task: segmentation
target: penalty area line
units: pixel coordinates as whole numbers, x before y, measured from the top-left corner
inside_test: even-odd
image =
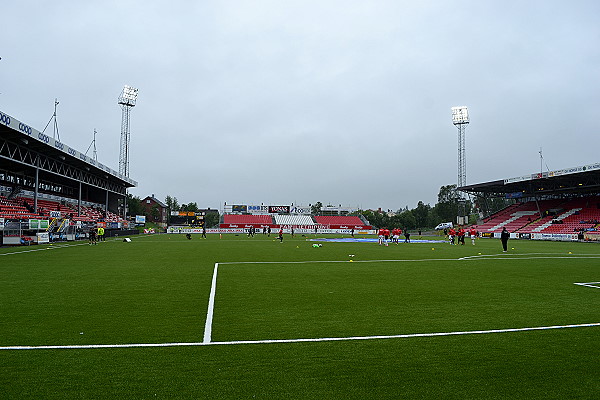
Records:
[[[0,347],[0,350],[44,350],[67,349],[95,349],[118,348],[168,347],[205,346],[232,345],[257,344],[272,344],[295,343],[319,342],[370,340],[401,339],[450,336],[471,335],[491,334],[536,331],[578,328],[593,327],[599,327],[600,323],[589,323],[585,324],[580,324],[560,325],[536,327],[516,328],[484,330],[446,332],[423,333],[392,335],[365,336],[343,337],[315,338],[287,339],[253,340],[211,342],[210,341],[182,343],[112,344],[80,345],[29,346],[6,346]]]
[[[209,298],[209,302],[208,306],[204,332],[203,343],[207,344],[211,342],[212,330],[212,324],[214,312],[214,304],[216,292],[217,275],[219,263],[215,263],[214,268]]]

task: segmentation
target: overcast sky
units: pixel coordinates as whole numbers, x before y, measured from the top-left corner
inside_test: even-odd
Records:
[[[118,171],[121,121],[121,110],[117,101],[124,84],[139,88],[138,102],[131,112],[130,177],[139,183],[130,193],[142,197],[153,194],[162,201],[169,194],[183,203],[197,202],[200,207],[222,208],[222,204],[309,204],[319,202],[363,208],[414,208],[419,201],[435,205],[440,186],[457,183],[457,130],[451,120],[451,106],[468,106],[471,122],[466,129],[467,183],[477,183],[540,172],[540,146],[544,157],[543,169],[556,170],[600,161],[600,1],[463,0],[447,1],[288,1],[37,1],[21,0],[3,3],[0,30],[0,110],[41,131],[49,121],[57,98],[60,141],[84,153],[90,146],[96,128],[98,161]]]

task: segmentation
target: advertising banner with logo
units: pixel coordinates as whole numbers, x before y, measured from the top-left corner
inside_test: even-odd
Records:
[[[49,225],[49,220],[30,219],[29,222],[29,229],[34,230],[43,230],[48,229]]]
[[[232,212],[241,213],[246,213],[247,211],[247,205],[232,205]]]
[[[267,214],[268,212],[268,206],[264,205],[248,205],[247,211],[252,214]]]
[[[290,206],[269,206],[268,208],[268,212],[270,213],[274,213],[289,214],[290,212]]]
[[[44,232],[42,233],[38,233],[37,236],[37,242],[38,244],[43,243],[49,243],[50,241],[48,232]]]
[[[309,215],[311,214],[311,210],[310,207],[298,206],[293,206],[292,208],[291,206],[290,213],[292,214],[305,215]]]
[[[136,215],[135,218],[135,223],[138,224],[144,224],[146,221],[146,216],[142,215]]]
[[[519,239],[519,234],[517,233],[510,233],[510,239]],[[494,232],[492,237],[498,239],[502,238],[501,237],[501,232]],[[488,237],[483,233],[482,233],[482,237]]]
[[[578,241],[577,234],[561,234],[539,233],[533,233],[532,235],[532,239],[535,240],[540,240],[563,241]]]
[[[252,227],[257,228],[261,228],[259,229],[270,227],[274,229],[279,226],[272,224],[259,224],[261,223],[253,224],[227,224],[223,223],[225,224],[219,224],[220,229],[221,228],[242,228],[247,229]]]
[[[588,232],[585,232],[584,235],[584,240],[587,241],[600,241],[600,232],[592,231]]]
[[[202,234],[202,229],[197,228],[179,227],[173,226],[167,228],[167,234]],[[243,234],[247,233],[247,230],[243,228],[221,228],[217,229],[207,229],[205,233],[212,234]],[[344,234],[348,235],[352,233],[351,230],[341,229],[319,229],[317,234]],[[315,234],[315,229],[306,229],[293,227],[296,234]],[[373,234],[376,232],[372,230],[363,230],[359,231],[355,231],[354,234]],[[284,234],[291,234],[291,229],[288,227],[284,227]]]

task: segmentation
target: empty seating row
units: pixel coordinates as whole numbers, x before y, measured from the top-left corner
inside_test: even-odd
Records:
[[[231,214],[227,214],[223,216],[223,223],[230,224],[273,224],[272,216],[268,215],[243,215]]]
[[[307,226],[314,225],[315,223],[311,216],[305,215],[288,215],[278,214],[274,216],[275,224],[282,225],[296,225]]]
[[[33,219],[41,217],[33,213],[26,207],[20,199],[9,199],[0,195],[0,217],[8,219]]]
[[[479,225],[477,229],[482,232],[500,232],[505,226],[509,232],[529,233],[572,233],[577,231],[594,229],[600,225],[600,197],[588,197],[570,200],[566,199],[556,199],[514,204],[488,218],[484,224]]]
[[[509,206],[506,208],[488,218],[486,222],[478,226],[477,229],[481,232],[499,232],[505,227],[510,231],[514,231],[539,217],[535,203],[518,203]]]

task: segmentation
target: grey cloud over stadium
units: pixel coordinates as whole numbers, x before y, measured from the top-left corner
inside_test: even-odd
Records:
[[[84,153],[97,129],[98,161],[118,171],[121,111],[116,101],[124,84],[139,88],[139,99],[131,115],[130,176],[140,185],[129,192],[142,198],[153,193],[160,199],[172,194],[182,203],[197,202],[200,207],[219,208],[223,202],[236,203],[307,204],[317,202],[383,209],[414,208],[418,201],[435,204],[440,186],[457,183],[457,131],[451,121],[450,107],[467,105],[472,119],[466,131],[467,183],[472,184],[538,172],[540,168],[553,170],[598,162],[600,139],[600,4],[596,1],[434,1],[418,2],[396,1],[353,2],[324,0],[320,1],[192,2],[179,1],[85,2],[56,1],[44,6],[30,0],[3,4],[3,21],[0,27],[0,110],[40,130],[48,123],[57,97],[60,141]],[[540,164],[540,146],[545,160]]]

